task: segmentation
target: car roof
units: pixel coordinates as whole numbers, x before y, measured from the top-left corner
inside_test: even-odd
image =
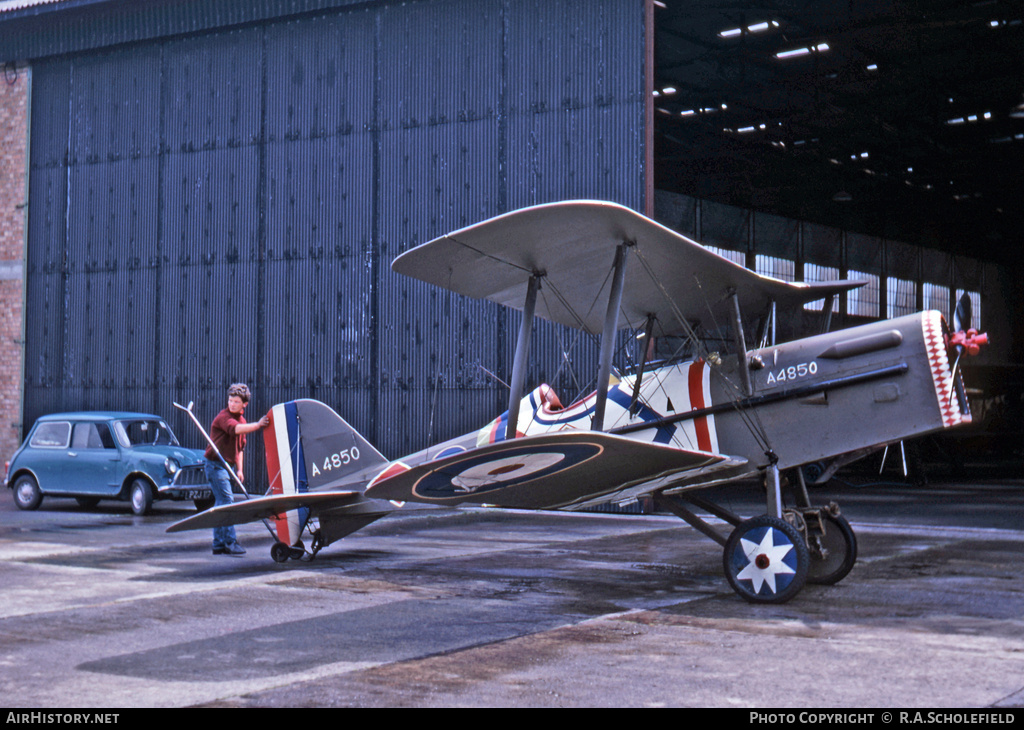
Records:
[[[86,411],[84,412],[72,412],[48,414],[39,417],[37,421],[64,420],[107,420],[130,419],[165,420],[162,416],[151,414],[138,412],[118,411]]]

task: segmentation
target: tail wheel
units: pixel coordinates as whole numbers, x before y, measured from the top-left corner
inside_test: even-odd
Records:
[[[846,518],[841,515],[833,515],[822,509],[820,529],[815,527],[812,520],[808,520],[808,544],[810,556],[810,562],[807,581],[813,584],[831,585],[840,581],[850,572],[857,558],[857,542],[853,531]]]
[[[274,561],[278,563],[286,563],[289,559],[296,560],[300,560],[305,554],[305,549],[303,544],[300,540],[293,547],[283,542],[279,541],[274,543],[271,548],[271,556]]]
[[[724,549],[724,566],[727,579],[733,589],[745,600],[752,603],[783,603],[794,597],[803,587],[807,579],[810,558],[806,544],[800,533],[784,520],[765,515],[742,522],[731,534]]]
[[[289,559],[291,548],[286,544],[282,542],[276,542],[271,548],[271,556],[274,561],[278,563],[285,563]]]

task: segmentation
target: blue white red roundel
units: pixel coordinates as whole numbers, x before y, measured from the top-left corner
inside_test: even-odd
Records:
[[[499,453],[468,455],[422,477],[413,488],[413,493],[418,497],[430,499],[458,498],[516,486],[569,469],[594,457],[602,451],[599,445],[583,443],[554,446],[525,446],[504,449]]]

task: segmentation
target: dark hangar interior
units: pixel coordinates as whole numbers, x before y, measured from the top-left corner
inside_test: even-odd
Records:
[[[682,2],[655,0],[655,187],[957,253],[966,253],[1016,267],[1021,263],[1024,189],[1024,4],[1016,1],[902,0],[831,0],[760,2]]]

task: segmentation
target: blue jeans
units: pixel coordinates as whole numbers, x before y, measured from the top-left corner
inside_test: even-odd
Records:
[[[218,462],[207,460],[205,466],[205,473],[212,490],[216,506],[228,505],[233,503],[233,493],[232,480],[230,475],[223,465]],[[215,549],[227,547],[237,542],[234,525],[213,528],[213,548]]]

